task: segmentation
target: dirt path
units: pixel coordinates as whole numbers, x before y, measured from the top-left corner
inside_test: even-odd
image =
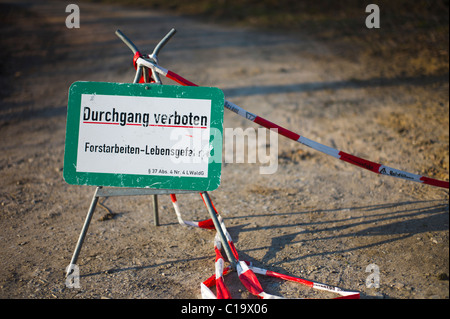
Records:
[[[131,53],[113,33],[120,28],[143,50],[149,50],[173,26],[179,31],[160,56],[160,64],[199,84],[223,89],[227,99],[251,111],[316,141],[405,171],[448,180],[449,158],[449,119],[448,74],[425,74],[421,76],[399,76],[395,70],[382,70],[365,57],[355,60],[339,54],[325,44],[300,34],[289,35],[205,24],[184,18],[143,10],[81,3],[81,29],[65,28],[65,3],[56,1],[0,1],[2,8],[2,61],[0,119],[0,212],[0,298],[200,298],[200,282],[214,273],[213,232],[178,226],[169,198],[160,197],[161,227],[153,227],[150,198],[108,198],[105,204],[115,215],[112,219],[102,218],[108,211],[98,207],[79,259],[81,288],[66,288],[64,276],[95,188],[67,185],[62,178],[67,91],[71,83],[81,80],[94,81],[131,82],[134,76]],[[258,174],[262,163],[248,164],[227,163],[223,165],[221,186],[210,195],[222,215],[241,256],[258,266],[361,292],[363,298],[448,298],[449,250],[448,191],[378,175],[353,167],[280,137],[278,143],[278,171],[271,175]],[[290,298],[307,297],[334,297],[328,294],[319,294],[296,284],[260,278],[267,292]],[[199,196],[178,196],[186,219],[199,220],[208,215]],[[226,110],[224,127],[237,128],[258,127]],[[374,263],[380,271],[380,288],[366,287],[367,267]],[[227,279],[233,298],[251,298],[232,273]]]

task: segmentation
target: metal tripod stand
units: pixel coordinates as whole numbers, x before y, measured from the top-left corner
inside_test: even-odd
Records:
[[[105,188],[99,185],[95,191],[88,212],[69,265],[66,270],[66,277],[72,273],[77,261],[97,204],[100,197],[126,196],[147,195],[152,195],[153,199],[153,205],[154,225],[159,227],[158,195],[198,193],[200,191],[187,190],[153,189],[147,188]],[[209,194],[205,191],[201,191],[201,195],[216,229],[220,237],[224,250],[233,269],[236,268],[237,261],[232,252],[213,207]],[[145,67],[137,67],[136,74],[133,83],[139,82],[161,84],[161,81],[157,72],[153,72]],[[158,53],[176,32],[173,28],[157,45],[151,54],[144,58],[158,63]],[[143,58],[138,49],[120,30],[116,30],[116,34],[132,51],[135,55],[139,54],[139,57]]]

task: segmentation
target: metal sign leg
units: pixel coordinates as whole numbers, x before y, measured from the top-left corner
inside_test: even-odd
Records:
[[[229,247],[228,241],[223,231],[214,209],[212,205],[212,203],[208,193],[205,191],[206,192],[201,192],[201,195],[205,203],[209,213],[213,221],[215,227],[218,233],[221,240],[222,246],[224,249],[233,270],[235,270],[236,269],[237,261],[231,250],[230,245]]]
[[[103,189],[101,186],[96,188],[96,190],[94,194],[83,226],[70,263],[66,272],[66,277],[71,273],[77,261],[90,224],[100,196],[119,196],[142,195],[152,195],[153,199],[154,221],[155,226],[159,226],[159,217],[157,197],[157,193],[165,194],[176,193],[189,193],[193,191],[181,191],[159,190],[117,189]],[[205,203],[212,220],[221,240],[224,250],[233,269],[236,269],[237,261],[233,254],[216,214],[208,193],[205,190],[201,195]]]
[[[73,269],[73,267],[76,263],[90,224],[94,212],[100,197],[125,196],[152,195],[153,201],[154,225],[159,227],[159,219],[158,200],[157,195],[180,193],[196,193],[196,191],[180,190],[149,189],[129,188],[104,188],[100,186],[96,188],[96,189],[88,212],[75,249],[70,263],[66,272],[66,277],[70,274]]]
[[[70,263],[67,269],[66,275],[67,277],[70,273],[73,267],[76,263],[83,243],[87,232],[94,212],[99,198],[98,193],[98,192],[101,187],[97,187],[95,192],[87,215],[82,229],[79,238],[74,252]]]
[[[158,204],[158,200],[157,195],[153,195],[152,197],[153,201],[153,205],[154,219],[154,224],[155,226],[159,226],[159,217]]]

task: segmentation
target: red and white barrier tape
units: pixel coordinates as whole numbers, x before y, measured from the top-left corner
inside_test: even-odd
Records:
[[[215,274],[210,277],[201,283],[201,291],[202,299],[218,299],[218,297],[214,294],[210,288],[216,285],[216,274]],[[222,276],[223,277],[228,274],[232,271],[232,269],[231,265],[230,265],[223,269]]]
[[[170,194],[170,196],[178,221],[181,225],[190,226],[206,229],[215,229],[212,219],[209,219],[201,221],[186,221],[182,219],[180,208],[175,194]]]
[[[319,283],[297,277],[286,275],[268,270],[256,267],[250,265],[249,267],[254,273],[268,276],[270,277],[282,279],[288,281],[296,282],[307,286],[317,290],[321,290],[334,293],[341,295],[338,299],[360,299],[360,292],[346,291],[341,289],[337,287]]]
[[[170,194],[170,197],[173,204],[174,208],[178,221],[181,225],[190,226],[206,229],[215,229],[214,222],[210,219],[199,221],[187,221],[182,218],[180,208],[175,194]],[[227,239],[230,248],[232,252],[236,259],[239,259],[237,251],[230,235],[226,228],[222,218],[218,213],[212,202],[211,203],[213,208],[216,214],[220,224],[223,232]],[[205,205],[207,204],[203,201]]]
[[[237,270],[239,278],[242,284],[246,287],[249,292],[258,297],[262,299],[283,299],[277,296],[266,293],[262,288],[261,285],[256,277],[255,273],[250,269],[244,261],[239,261],[237,265]]]
[[[215,243],[216,258],[215,267],[216,273],[203,282],[201,284],[201,293],[203,299],[231,299],[231,295],[224,281],[224,276],[232,271],[231,266],[224,268],[224,260],[220,251],[221,246],[219,237],[216,234]],[[251,293],[259,298],[266,299],[280,299],[282,298],[264,292],[254,272],[249,268],[245,262],[239,260],[237,267],[238,277],[246,289]],[[216,296],[210,288],[215,285],[216,287]]]
[[[342,296],[334,299],[359,299],[360,295],[359,292],[346,291],[336,287],[315,282],[297,277],[282,274],[268,270],[252,266],[247,262],[239,260],[239,256],[237,250],[221,216],[213,205],[216,214],[217,214],[220,225],[234,256],[238,262],[236,268],[240,281],[248,291],[259,298],[266,299],[282,299],[282,297],[276,296],[265,292],[262,287],[255,274],[263,275],[284,280],[296,282],[318,290],[322,290],[338,294]],[[215,267],[215,274],[201,283],[201,294],[203,299],[231,299],[231,295],[224,281],[224,276],[231,272],[231,266],[225,267],[225,260],[221,252],[222,246],[218,233],[216,233],[214,240],[214,249],[216,254]],[[197,222],[187,222],[182,219],[178,205],[176,210],[178,219],[180,224],[199,227]],[[216,287],[216,296],[210,288],[215,285]],[[171,195],[172,201],[177,204],[175,195]]]
[[[300,143],[318,151],[359,167],[363,168],[375,173],[379,174],[421,183],[438,187],[449,189],[449,182],[423,176],[396,169],[355,156],[319,143],[309,139],[287,129],[282,127],[244,109],[229,101],[225,101],[224,107],[243,117],[268,129],[277,130],[278,133],[290,139]],[[197,86],[197,84],[193,83],[177,74],[158,65],[149,64],[143,59],[137,58],[137,64],[141,63],[146,66],[149,66],[162,75],[184,86]]]
[[[283,298],[264,292],[260,284],[255,275],[255,274],[262,275],[293,282],[299,283],[314,289],[339,294],[340,296],[332,299],[360,299],[360,292],[347,291],[337,287],[315,282],[301,278],[287,275],[252,266],[247,262],[240,261],[238,265],[238,274],[241,281],[248,291],[260,298],[265,299],[281,299]],[[208,278],[208,279],[201,283],[201,294],[203,299],[221,299],[219,293],[215,296],[210,288],[217,284],[216,280],[217,278],[217,267],[216,270],[216,274]],[[221,279],[232,271],[231,265],[223,269]]]
[[[222,255],[221,250],[221,242],[217,233],[214,242],[214,249],[216,253],[215,269],[216,289],[217,299],[231,299],[231,295],[229,291],[224,282],[223,274],[225,266],[225,261]]]
[[[269,129],[277,129],[278,133],[305,145],[337,158],[377,173],[389,175],[436,186],[449,188],[448,183],[393,169],[383,165],[374,163],[334,149],[305,138],[301,136],[253,114],[244,110],[231,102],[225,101],[225,107],[238,114],[248,119]],[[337,293],[342,296],[338,298],[359,299],[359,293],[345,291],[339,288],[314,282],[299,278],[282,274],[256,267],[249,266],[246,262],[239,260],[238,253],[221,217],[212,203],[214,210],[218,217],[222,230],[226,237],[233,254],[238,262],[236,266],[239,279],[248,291],[259,298],[268,299],[281,299],[283,298],[265,292],[258,280],[255,273],[281,279],[297,282],[313,288]],[[215,267],[215,274],[201,283],[201,290],[202,298],[207,299],[230,299],[231,295],[224,281],[224,276],[232,271],[231,265],[225,268],[225,261],[221,252],[221,242],[218,233],[216,233],[214,244],[214,249],[216,254]],[[215,229],[212,219],[196,222],[183,220],[175,194],[170,194],[171,199],[178,221],[181,225],[192,226],[207,229]],[[192,86],[197,86],[197,85],[183,78],[174,72],[152,64],[150,68],[167,77],[183,85]],[[136,69],[139,65],[139,62],[145,61],[138,51],[134,56],[133,63]],[[210,288],[215,285],[217,297]],[[144,81],[142,76],[140,82]]]

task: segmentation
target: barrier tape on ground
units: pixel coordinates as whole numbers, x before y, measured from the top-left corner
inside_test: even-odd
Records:
[[[337,287],[319,283],[308,280],[301,278],[287,275],[268,270],[256,267],[250,265],[249,267],[254,273],[263,275],[275,278],[277,278],[302,284],[317,290],[321,290],[334,293],[341,295],[342,296],[337,298],[341,299],[360,299],[360,293],[356,292],[343,290]]]
[[[243,268],[244,263],[254,274],[263,275],[279,279],[302,284],[316,290],[326,291],[332,293],[336,293],[340,295],[340,297],[336,297],[331,299],[360,299],[360,292],[347,291],[337,287],[315,282],[301,278],[287,275],[252,266],[248,261],[240,263],[242,273],[249,270]],[[251,276],[244,279],[245,284],[244,285],[247,289],[259,298],[268,299],[282,299],[281,297],[275,296],[264,292],[259,282],[253,282],[255,277]],[[217,296],[212,292],[211,288],[216,285],[217,273],[201,283],[201,294],[203,299],[221,299],[218,294]],[[222,278],[232,272],[231,266],[228,266],[222,270]]]
[[[421,183],[433,186],[449,189],[449,182],[435,179],[420,175],[411,173],[393,168],[377,163],[361,158],[316,142],[280,126],[267,120],[240,107],[233,103],[226,100],[224,106],[233,112],[243,117],[268,129],[272,129],[277,130],[278,134],[282,135],[290,139],[330,156],[367,170],[379,174]],[[158,65],[153,64],[139,57],[136,62],[146,66],[152,68],[157,72],[166,77],[184,86],[198,86],[194,83],[173,72]]]
[[[216,285],[216,274],[214,274],[207,279],[201,283],[201,293],[202,299],[219,299],[214,294],[210,288]],[[225,267],[222,273],[222,278],[231,272],[232,272],[232,268],[230,264],[229,266]]]
[[[277,296],[266,293],[262,288],[261,285],[256,277],[255,273],[250,269],[244,261],[239,261],[237,265],[237,270],[239,278],[241,282],[246,288],[249,292],[258,297],[262,299],[283,299]]]
[[[236,266],[239,279],[246,289],[252,294],[261,299],[282,299],[282,297],[276,296],[265,292],[262,287],[255,274],[263,275],[275,278],[298,283],[305,285],[314,289],[326,291],[339,294],[341,296],[333,299],[359,299],[360,295],[359,292],[346,291],[336,287],[307,280],[302,278],[286,275],[272,271],[252,266],[249,262],[239,260],[239,256],[237,250],[221,216],[213,205],[214,210],[218,217],[221,228],[234,255],[238,262]],[[200,284],[201,288],[201,295],[203,299],[231,299],[231,294],[224,281],[224,276],[230,273],[232,269],[230,265],[225,268],[225,259],[221,251],[222,245],[217,232],[214,238],[214,250],[216,255],[215,264],[215,274],[211,276]],[[214,229],[214,225],[211,227],[202,227],[202,224],[213,224],[211,219],[199,222],[187,221],[183,220],[178,202],[175,195],[170,195],[178,220],[181,225],[210,229]],[[210,289],[216,285],[216,294]]]
[[[224,282],[223,275],[224,270],[225,266],[225,261],[221,253],[221,242],[217,233],[214,242],[214,248],[216,255],[215,267],[216,291],[217,299],[231,299],[231,295],[229,291]]]
[[[239,256],[232,239],[231,236],[226,228],[222,218],[219,213],[215,210],[223,232],[225,234],[226,238],[234,256],[238,262],[236,266],[239,279],[249,292],[258,297],[264,299],[277,299],[282,298],[267,293],[263,290],[256,276],[252,270],[248,268],[247,264],[243,261],[239,261]],[[218,239],[217,233],[216,238]]]

